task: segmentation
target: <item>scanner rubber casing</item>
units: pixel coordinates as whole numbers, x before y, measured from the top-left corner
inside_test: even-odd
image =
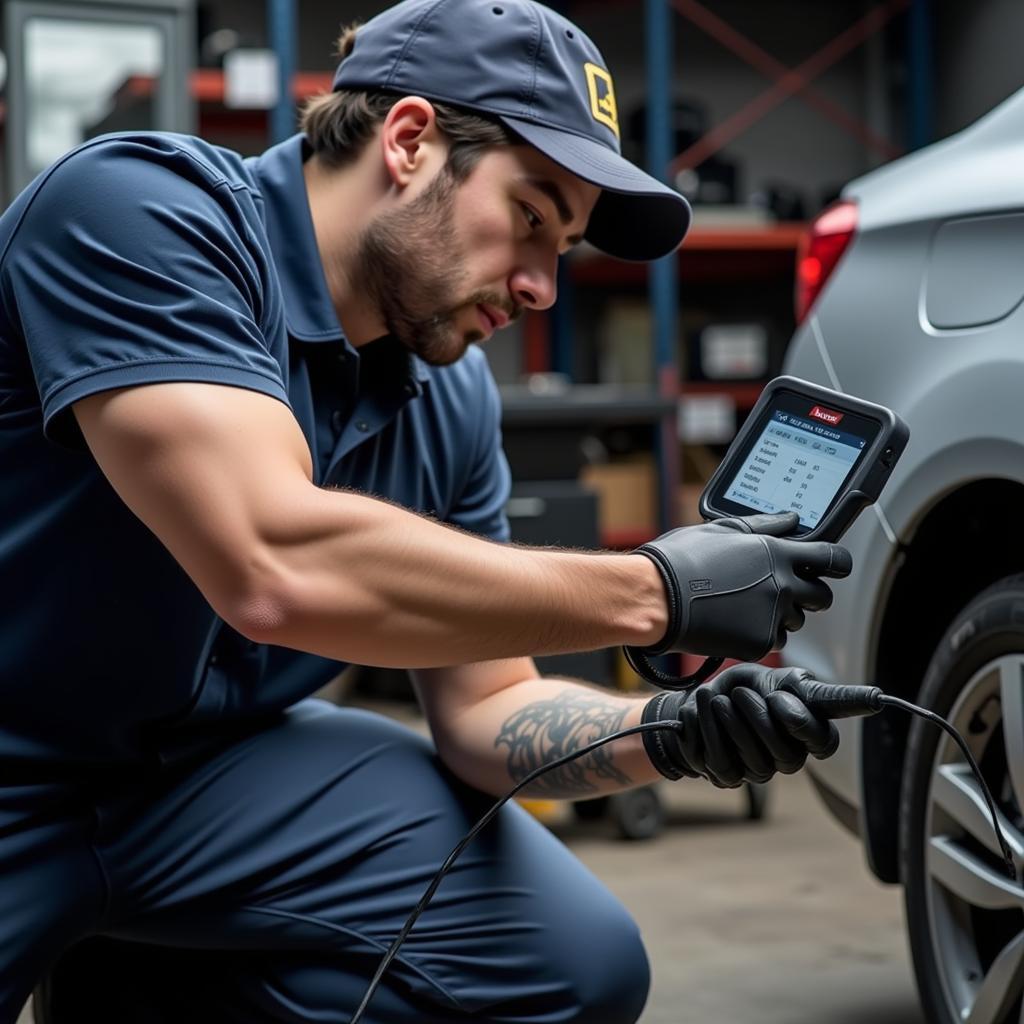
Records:
[[[700,497],[699,512],[706,521],[743,514],[721,506],[722,496],[739,470],[749,450],[757,440],[781,395],[789,394],[876,422],[880,426],[874,438],[865,448],[850,474],[828,506],[819,523],[809,528],[802,524],[789,536],[799,540],[836,542],[865,507],[877,500],[909,439],[909,429],[906,423],[888,408],[790,376],[781,376],[768,383]],[[748,514],[757,514],[764,511],[751,507]]]

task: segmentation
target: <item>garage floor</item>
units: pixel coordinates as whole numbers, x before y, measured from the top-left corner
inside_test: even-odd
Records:
[[[761,822],[746,821],[743,791],[717,791],[704,782],[663,783],[658,791],[669,812],[670,827],[657,839],[641,843],[616,840],[610,823],[577,823],[569,819],[552,826],[629,907],[642,927],[653,966],[653,988],[642,1024],[695,1024],[712,1021],[747,1024],[925,1024],[916,1000],[903,930],[900,890],[877,883],[867,874],[858,845],[827,816],[804,775],[780,778],[770,783],[767,817]]]
[[[644,842],[620,841],[611,821],[578,823],[567,806],[559,807],[549,824],[633,912],[645,935],[654,973],[652,994],[641,1024],[696,1024],[710,1021],[746,1024],[925,1024],[916,1002],[903,932],[900,890],[875,883],[867,874],[858,845],[826,816],[804,775],[777,779],[768,788],[769,806],[763,822],[748,822],[743,791],[718,791],[703,782],[664,783],[657,788],[670,816],[667,829],[656,839]],[[30,1024],[27,1010],[18,1024]]]

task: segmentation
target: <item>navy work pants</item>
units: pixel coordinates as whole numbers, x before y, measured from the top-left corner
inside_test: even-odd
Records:
[[[31,989],[45,976],[39,1009],[48,1024],[102,1020],[111,1024],[347,1022],[378,961],[446,855],[492,800],[453,779],[426,740],[380,716],[308,700],[258,730],[250,730],[175,765],[71,788],[63,781],[0,781],[0,1024],[12,1024]],[[637,929],[620,904],[548,831],[513,804],[463,854],[407,940],[365,1016],[366,1024],[428,1024],[461,1021],[630,1023],[638,1019],[649,988],[648,966]]]

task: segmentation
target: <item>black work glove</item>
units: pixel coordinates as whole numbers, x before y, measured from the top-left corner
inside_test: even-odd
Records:
[[[654,730],[643,733],[645,748],[657,771],[668,778],[705,777],[718,787],[733,788],[744,782],[766,783],[776,772],[791,774],[802,768],[809,753],[821,760],[836,752],[840,734],[829,719],[811,710],[808,704],[827,706],[829,692],[841,689],[816,680],[808,671],[800,669],[773,669],[752,663],[729,668],[710,681],[687,693],[670,691],[657,694],[644,708],[642,722],[677,720],[682,724],[682,730]]]
[[[844,578],[852,571],[852,558],[846,548],[826,542],[805,542],[783,537],[799,524],[796,512],[723,519],[699,525],[675,529],[636,549],[654,562],[663,576],[669,607],[669,627],[660,643],[640,650],[648,656],[674,651],[755,662],[786,643],[787,631],[796,631],[804,624],[804,612],[828,609],[832,602],[832,591],[819,577]]]

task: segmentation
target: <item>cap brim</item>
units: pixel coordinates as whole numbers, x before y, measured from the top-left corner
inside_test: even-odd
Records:
[[[611,255],[628,260],[644,261],[656,259],[674,251],[681,244],[691,222],[691,209],[685,198],[604,145],[576,134],[502,115],[501,120],[514,132],[565,169],[603,190],[592,213],[585,236],[594,246]]]

